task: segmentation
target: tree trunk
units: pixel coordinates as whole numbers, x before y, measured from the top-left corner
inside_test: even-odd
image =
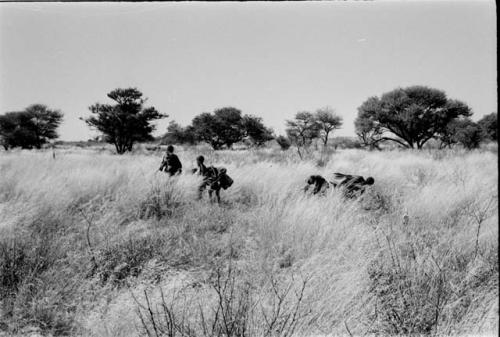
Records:
[[[300,151],[300,147],[298,145],[297,147],[297,151],[299,156],[302,161],[303,159],[302,155]]]
[[[329,136],[329,132],[325,132],[325,136],[323,140],[323,144],[325,148],[326,148],[328,141]]]
[[[117,153],[121,155],[122,154],[125,152],[125,148],[124,144],[120,143],[122,142],[119,142],[115,143],[115,148],[116,146]]]

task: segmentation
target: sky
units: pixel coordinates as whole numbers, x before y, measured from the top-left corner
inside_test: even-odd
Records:
[[[494,1],[402,1],[265,2],[79,3],[0,3],[0,113],[19,111],[34,103],[41,103],[63,112],[65,116],[59,131],[61,140],[86,140],[96,135],[80,118],[90,116],[88,107],[95,103],[111,103],[106,94],[116,88],[137,87],[148,99],[147,104],[170,117],[157,123],[156,135],[163,134],[171,119],[187,126],[195,115],[232,105],[244,113],[260,117],[279,134],[284,132],[285,121],[299,111],[312,111],[330,105],[344,120],[343,128],[335,133],[339,136],[354,136],[354,120],[359,106],[369,97],[377,96],[399,87],[422,85],[444,90],[449,97],[463,101],[472,108],[475,120],[497,110],[496,18]]]

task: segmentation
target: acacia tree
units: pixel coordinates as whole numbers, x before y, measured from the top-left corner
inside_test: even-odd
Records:
[[[260,146],[273,138],[272,130],[264,126],[261,118],[255,116],[247,115],[242,116],[241,111],[233,107],[226,107],[216,110],[212,113],[205,112],[195,117],[189,127],[195,135],[197,139],[205,142],[211,145],[214,150],[218,150],[225,146],[227,148],[231,148],[233,144],[241,141],[247,138],[256,146]]]
[[[245,136],[249,138],[252,143],[256,146],[261,146],[270,140],[274,139],[273,132],[272,130],[266,127],[263,123],[262,118],[254,116],[249,115],[245,115],[242,120],[242,124],[244,131]]]
[[[215,110],[213,114],[206,112],[195,117],[192,122],[192,128],[197,138],[211,145],[214,150],[218,150],[225,146],[230,149],[233,144],[243,140],[245,134],[243,126],[243,119],[241,115],[241,111],[232,107],[227,107]]]
[[[221,149],[224,144],[224,140],[223,140],[219,131],[219,127],[215,116],[207,112],[205,112],[195,117],[192,121],[192,125],[196,138],[207,143],[211,145],[214,150]]]
[[[232,144],[242,141],[245,136],[245,132],[243,124],[243,119],[240,110],[233,107],[223,107],[225,108],[218,109],[214,111],[214,115],[217,125],[218,131],[224,144],[228,148],[232,148]]]
[[[366,135],[373,146],[382,141],[390,141],[395,142],[406,148],[422,148],[425,143],[432,138],[436,137],[445,130],[449,122],[461,116],[468,117],[473,113],[465,103],[455,100],[448,99],[443,91],[422,86],[412,86],[405,88],[400,88],[384,94],[380,97],[371,97],[358,108],[358,114],[355,124],[358,135]],[[363,142],[363,137],[360,137]]]
[[[116,103],[115,105],[97,103],[89,107],[90,111],[95,115],[84,120],[88,126],[95,128],[103,133],[105,141],[114,145],[118,154],[122,154],[127,151],[131,151],[134,143],[144,141],[153,140],[152,133],[156,127],[151,124],[152,121],[167,117],[168,115],[159,113],[154,107],[149,107],[145,108],[144,104],[147,100],[139,90],[135,88],[129,88],[125,89],[117,88],[106,95]]]
[[[327,145],[330,133],[337,129],[340,129],[343,123],[342,121],[342,117],[336,115],[334,110],[330,107],[324,107],[317,110],[314,116],[319,127],[320,131],[320,137],[323,142],[324,147],[328,146]]]
[[[480,126],[483,131],[485,139],[496,141],[498,140],[497,116],[497,115],[496,111],[492,113],[487,115],[486,115],[482,118],[476,123]]]
[[[20,147],[26,149],[30,149],[34,147],[39,149],[50,140],[58,137],[56,130],[62,121],[64,115],[58,110],[53,110],[42,104],[34,104],[19,112],[9,112],[0,116],[0,135],[2,146],[6,149],[14,147]]]
[[[453,144],[457,142],[455,137],[454,137],[457,127],[458,118],[449,122],[445,128],[436,136],[436,139],[439,140],[439,149],[442,149],[446,147],[451,148]]]
[[[161,142],[163,144],[196,144],[196,137],[193,130],[192,126],[183,127],[176,122],[172,120],[168,125],[166,134],[162,137]]]
[[[453,128],[452,139],[454,143],[459,143],[469,150],[471,149],[478,148],[483,138],[483,131],[479,125],[468,118],[457,120],[457,121],[453,123]]]
[[[244,139],[243,119],[241,115],[241,111],[233,107],[225,107],[220,109],[215,110],[213,114],[206,112],[199,115],[194,118],[191,125],[194,132],[197,138],[211,145],[214,150],[218,150],[225,146],[230,149],[233,144]]]
[[[367,147],[371,150],[375,149],[380,150],[379,143],[384,139],[382,139],[384,131],[383,130],[379,123],[369,116],[374,115],[379,107],[378,100],[376,97],[369,97],[358,109],[358,116],[355,121],[355,126],[356,134],[360,140],[363,147]]]
[[[301,159],[302,155],[299,148],[303,148],[307,149],[311,144],[314,139],[319,137],[320,133],[320,126],[312,113],[306,111],[296,112],[295,118],[292,120],[287,120],[286,123],[287,127],[285,131],[289,139],[297,148],[298,153]]]

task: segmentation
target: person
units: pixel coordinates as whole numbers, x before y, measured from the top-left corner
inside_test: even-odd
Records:
[[[306,185],[304,188],[304,192],[308,192],[311,187],[314,186],[312,193],[314,195],[319,194],[317,193],[325,194],[327,189],[329,188],[329,184],[326,179],[319,175],[311,175],[306,181]]]
[[[203,177],[203,180],[198,189],[198,200],[202,199],[202,195],[204,190],[208,188],[209,195],[209,199],[212,200],[213,191],[215,193],[218,203],[220,203],[220,188],[227,189],[233,184],[233,180],[227,175],[227,170],[224,168],[217,169],[216,167],[212,166],[207,167],[204,163],[204,156],[198,156],[196,160],[198,168],[192,171]]]
[[[365,192],[366,187],[374,184],[374,177],[368,177],[365,179],[361,176],[344,174],[342,173],[334,173],[334,181],[330,183],[332,184],[334,188],[343,188],[343,195],[347,198],[355,198],[361,195]]]
[[[170,177],[179,174],[181,174],[182,170],[182,165],[178,157],[174,152],[174,148],[171,144],[167,147],[167,151],[164,156],[162,160],[161,167],[160,165],[159,171],[163,171],[168,173]]]
[[[197,173],[199,175],[204,176],[207,170],[207,168],[204,164],[204,160],[205,160],[204,156],[201,155],[196,158],[196,160],[197,168],[194,168],[192,171],[193,174]]]

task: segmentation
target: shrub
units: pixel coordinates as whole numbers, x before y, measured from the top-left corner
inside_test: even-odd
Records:
[[[138,207],[138,218],[143,219],[154,218],[158,220],[164,217],[170,217],[174,216],[175,212],[179,210],[182,205],[179,195],[170,181],[165,186],[157,185],[153,185],[146,196],[145,200],[141,201]]]
[[[154,306],[147,291],[144,291],[144,302],[139,301],[135,296],[137,314],[141,323],[138,332],[148,336],[224,336],[229,337],[252,336],[279,336],[288,337],[293,335],[298,325],[308,317],[308,311],[304,309],[304,295],[309,279],[305,278],[296,284],[293,279],[288,281],[281,277],[271,276],[265,286],[266,292],[264,296],[259,296],[259,290],[248,279],[244,272],[230,263],[225,267],[218,266],[215,270],[213,277],[209,282],[208,295],[194,303],[183,295],[175,297],[172,301],[167,301],[163,289],[159,289],[161,302]],[[209,300],[212,306],[206,305]],[[179,301],[184,296],[184,302]],[[201,301],[205,302],[203,306]]]
[[[15,330],[27,325],[36,326],[45,331],[50,331],[56,334],[64,334],[72,329],[74,304],[66,303],[67,297],[71,297],[73,284],[65,282],[74,274],[66,275],[62,272],[53,272],[58,269],[57,261],[63,258],[63,250],[58,233],[59,223],[50,223],[55,219],[42,218],[29,225],[33,234],[23,234],[9,238],[5,238],[0,241],[0,295],[2,303],[3,320]]]
[[[163,238],[158,235],[144,235],[142,236],[132,236],[122,239],[98,252],[97,265],[96,273],[103,284],[109,282],[114,285],[120,285],[122,281],[129,277],[137,277],[140,273],[146,262],[159,255],[162,248]]]
[[[290,148],[291,144],[290,140],[286,137],[281,135],[276,138],[276,142],[277,142],[281,149],[282,150],[284,151]]]

